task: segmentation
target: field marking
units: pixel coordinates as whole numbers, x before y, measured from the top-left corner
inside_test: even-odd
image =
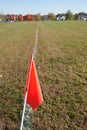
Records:
[[[26,104],[26,98],[25,101],[24,105],[22,118],[21,123],[20,130],[22,130],[23,127],[27,128],[26,127],[25,125],[24,127],[24,121],[25,119],[29,119],[29,121],[32,115],[32,110],[30,106]],[[39,25],[38,23],[35,35],[35,44],[33,52],[33,59],[35,59],[36,54],[37,50],[38,36],[38,29]],[[31,130],[31,126],[29,122],[29,128],[28,126],[29,130]],[[24,114],[26,113],[29,112],[29,117],[28,114]],[[27,99],[27,96],[26,97]],[[30,111],[27,111],[28,110]],[[31,116],[30,117],[30,115],[31,115]]]
[[[33,52],[33,58],[35,59],[36,54],[37,50],[38,38],[38,33],[39,23],[38,23],[35,36],[35,46]]]

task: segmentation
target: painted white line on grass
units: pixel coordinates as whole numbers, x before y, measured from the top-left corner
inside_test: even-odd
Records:
[[[31,130],[31,126],[30,119],[32,116],[32,108],[28,105],[26,103],[27,93],[26,95],[24,105],[22,116],[21,125],[20,126],[20,130],[27,129],[28,127],[28,130]],[[33,52],[33,58],[35,59],[36,54],[37,50],[38,36],[38,29],[39,23],[38,23],[35,35],[35,44]],[[25,123],[27,119],[29,121],[28,126],[26,126],[26,122],[24,125],[24,121]],[[1,78],[1,73],[0,76]]]
[[[38,28],[39,24],[38,24],[35,37],[35,46],[33,52],[33,58],[35,59],[36,54],[37,50],[38,38]]]

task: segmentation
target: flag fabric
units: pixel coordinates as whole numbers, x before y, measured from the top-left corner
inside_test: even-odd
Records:
[[[26,83],[26,89],[27,95],[27,99],[26,103],[28,104],[35,110],[40,106],[43,101],[43,98],[40,86],[37,73],[35,65],[33,58],[33,56],[31,56],[30,65],[29,70],[28,68],[28,73]]]

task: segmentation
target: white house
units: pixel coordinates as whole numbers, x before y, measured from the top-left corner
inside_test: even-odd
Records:
[[[65,20],[66,18],[66,16],[58,16],[57,19],[57,21],[61,20]]]

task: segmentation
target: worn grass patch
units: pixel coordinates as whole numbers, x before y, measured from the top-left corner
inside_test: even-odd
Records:
[[[39,22],[39,36],[37,50],[36,58],[35,60],[39,78],[41,86],[44,99],[43,103],[33,114],[32,120],[32,124],[33,130],[87,130],[87,21],[65,21],[55,22],[49,22]],[[7,127],[10,130],[19,130],[20,123],[21,117],[21,113],[23,102],[23,93],[26,77],[30,54],[34,50],[35,37],[35,33],[37,26],[37,22],[20,22],[16,23],[8,23],[0,24],[0,75],[2,75],[0,78],[0,124],[1,130],[3,130]]]

